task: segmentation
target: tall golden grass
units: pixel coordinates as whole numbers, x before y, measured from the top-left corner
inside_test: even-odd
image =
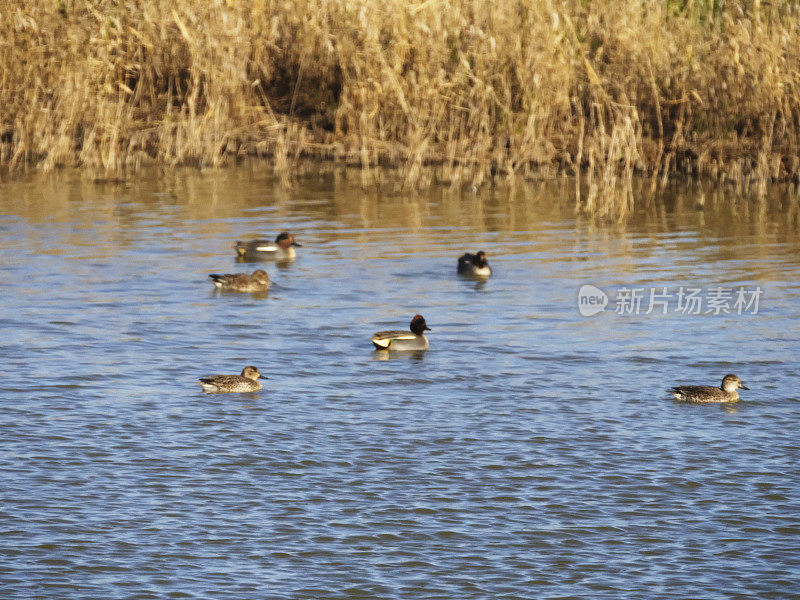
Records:
[[[644,0],[629,2],[606,0],[224,0],[5,0],[0,6],[0,164],[9,170],[77,165],[115,175],[146,163],[220,165],[248,156],[269,156],[277,173],[289,178],[300,157],[329,159],[370,169],[387,165],[400,168],[405,186],[423,186],[431,180],[478,186],[496,176],[575,173],[576,208],[600,215],[623,215],[633,203],[631,179],[636,171],[650,177],[653,190],[677,173],[748,185],[800,178],[800,5],[790,0]]]

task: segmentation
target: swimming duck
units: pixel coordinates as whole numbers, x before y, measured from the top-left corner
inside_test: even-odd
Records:
[[[676,400],[699,403],[720,403],[735,402],[739,400],[739,396],[737,392],[737,388],[748,390],[739,377],[733,374],[728,374],[723,379],[720,387],[708,386],[699,386],[691,385],[674,387],[669,390]]]
[[[377,349],[385,350],[404,351],[411,351],[424,350],[428,349],[428,341],[423,332],[430,329],[422,316],[418,314],[413,317],[410,323],[410,331],[395,330],[378,332],[373,335],[371,340]]]
[[[477,276],[480,277],[487,277],[491,275],[492,271],[488,264],[485,251],[480,251],[475,254],[467,253],[458,258],[458,274]]]
[[[210,274],[209,277],[217,288],[225,291],[242,292],[247,293],[264,292],[268,290],[271,283],[268,274],[263,270],[259,269],[254,271],[251,276],[245,273],[233,274]]]
[[[241,375],[213,375],[199,378],[199,383],[205,392],[210,393],[238,393],[255,392],[262,389],[262,385],[259,379],[266,379],[255,366],[247,366],[242,370]]]
[[[246,242],[237,241],[235,247],[237,253],[240,258],[254,259],[293,260],[296,255],[295,247],[302,247],[300,243],[295,242],[294,237],[290,232],[282,232],[276,238],[274,243],[267,240],[257,240]]]

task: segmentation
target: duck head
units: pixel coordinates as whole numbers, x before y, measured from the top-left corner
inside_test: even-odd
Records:
[[[739,377],[733,374],[728,374],[723,378],[722,382],[721,387],[724,391],[729,393],[733,392],[737,389],[741,389],[748,390]]]
[[[422,335],[425,330],[431,330],[427,325],[423,316],[416,314],[412,319],[410,325],[410,330],[416,335]]]
[[[488,264],[487,256],[484,251],[480,251],[474,255],[473,259],[473,263],[476,267],[481,268],[485,268]]]
[[[300,243],[295,242],[293,234],[286,232],[281,232],[276,238],[275,242],[277,246],[285,250],[292,246],[298,247],[302,247]]]
[[[252,380],[256,380],[260,378],[263,379],[268,379],[261,375],[257,367],[253,366],[246,366],[242,371],[241,376]]]
[[[260,284],[269,284],[270,280],[268,275],[263,269],[259,269],[252,272],[252,277]]]

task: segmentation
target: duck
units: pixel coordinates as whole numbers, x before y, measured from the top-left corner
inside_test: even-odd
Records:
[[[247,366],[242,369],[241,375],[213,375],[199,378],[198,382],[206,393],[240,393],[255,392],[262,389],[262,385],[259,379],[268,379],[259,373],[259,369],[254,366]]]
[[[475,254],[467,253],[458,258],[458,273],[464,275],[470,275],[480,277],[487,277],[491,275],[492,271],[488,264],[486,253],[483,251],[479,251]]]
[[[255,240],[246,242],[236,241],[235,248],[238,256],[243,259],[258,259],[262,260],[267,259],[287,261],[292,260],[296,257],[295,247],[301,247],[303,246],[295,241],[293,234],[283,231],[276,237],[274,243],[267,240]]]
[[[428,341],[423,331],[431,330],[427,325],[423,316],[418,314],[411,319],[409,331],[397,330],[377,332],[372,336],[371,340],[375,347],[380,350],[407,351],[412,351],[427,350],[429,346]]]
[[[217,288],[224,291],[240,292],[247,293],[265,292],[269,289],[271,282],[268,275],[264,270],[259,269],[254,271],[251,275],[245,273],[231,274],[210,274],[209,277]]]
[[[740,379],[739,377],[733,374],[728,374],[722,380],[721,387],[689,385],[673,387],[669,391],[675,399],[682,401],[697,403],[722,403],[737,402],[739,399],[739,395],[736,390],[739,389],[749,390]]]

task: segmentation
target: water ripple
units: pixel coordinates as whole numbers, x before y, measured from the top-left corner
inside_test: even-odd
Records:
[[[798,241],[778,217],[760,230],[723,211],[701,224],[694,215],[639,216],[626,227],[584,223],[529,198],[536,190],[479,197],[367,197],[359,189],[338,190],[334,182],[301,186],[291,199],[256,173],[234,171],[163,182],[145,179],[112,195],[70,178],[56,186],[4,185],[0,270],[6,275],[2,306],[4,380],[0,426],[0,595],[4,598],[577,598],[799,598],[800,494],[795,322],[800,276]],[[763,284],[764,312],[749,317],[578,315],[576,297],[579,285],[692,285]],[[295,263],[265,266],[277,285],[264,297],[213,294],[207,273],[253,270],[234,261],[233,242],[290,228],[304,245]],[[682,405],[667,399],[666,388],[685,381],[715,384],[730,370],[743,376],[751,389],[735,407]],[[429,352],[389,357],[370,348],[369,335],[382,328],[404,328],[417,311],[431,324]],[[195,383],[200,374],[238,371],[254,363],[269,377],[261,394],[206,396]],[[455,257],[478,247],[487,251],[496,274],[484,283],[456,278]]]

